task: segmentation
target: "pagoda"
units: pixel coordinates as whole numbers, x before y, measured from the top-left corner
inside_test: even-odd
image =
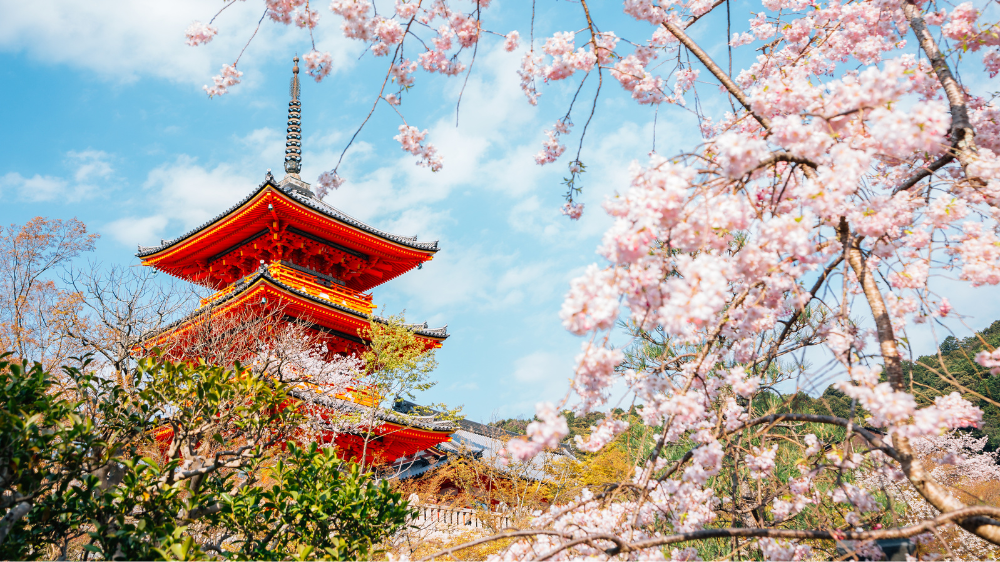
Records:
[[[290,91],[285,159],[286,176],[277,182],[269,169],[258,187],[220,215],[182,235],[153,247],[140,246],[137,255],[145,265],[217,292],[202,300],[200,309],[168,327],[152,339],[152,345],[184,339],[206,315],[221,316],[237,311],[280,310],[284,320],[304,325],[323,341],[331,354],[359,354],[366,348],[363,331],[375,317],[370,290],[431,260],[438,250],[437,242],[419,242],[416,237],[398,236],[370,226],[319,199],[301,178],[301,110],[298,60],[295,56]],[[372,431],[378,438],[364,447],[360,436],[348,434],[332,435],[345,458],[356,457],[365,449],[367,458],[391,462],[450,439],[451,426],[428,417],[401,416],[394,412],[378,412],[381,426]],[[304,411],[321,418],[347,407],[372,406],[363,399],[349,398],[356,404],[345,404],[341,398],[318,397],[314,392],[292,393],[306,403]],[[431,330],[427,324],[408,326],[429,348],[439,347],[448,336],[446,327]]]

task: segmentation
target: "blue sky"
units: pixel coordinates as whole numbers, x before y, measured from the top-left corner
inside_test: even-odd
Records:
[[[498,39],[485,38],[463,98],[457,128],[454,111],[462,81],[417,73],[417,87],[405,97],[401,109],[411,124],[425,129],[445,159],[444,171],[436,174],[417,166],[393,138],[400,119],[382,105],[346,157],[340,172],[349,182],[326,200],[378,228],[440,242],[441,252],[429,265],[374,290],[375,301],[388,313],[405,310],[409,321],[448,324],[451,337],[439,353],[438,386],[423,399],[464,406],[468,417],[478,420],[532,414],[536,401],[562,399],[581,341],[561,328],[558,311],[570,280],[594,260],[602,231],[611,223],[598,206],[606,197],[628,186],[627,164],[644,159],[652,147],[654,110],[634,104],[609,77],[583,152],[586,214],[576,223],[559,214],[566,161],[574,150],[589,102],[578,105],[566,155],[557,163],[541,168],[532,161],[552,123],[564,113],[575,82],[544,87],[539,107],[530,107],[519,88],[515,72],[522,53],[503,53]],[[0,95],[6,140],[0,159],[0,222],[21,224],[35,215],[81,219],[102,236],[94,258],[106,262],[133,263],[136,246],[174,237],[212,217],[254,189],[269,168],[281,177],[290,59],[309,50],[308,34],[266,20],[238,66],[245,76],[231,94],[210,100],[200,87],[240,50],[264,9],[256,2],[239,2],[216,21],[221,34],[206,47],[185,46],[183,32],[193,20],[207,21],[221,3],[194,0],[66,3],[0,1],[0,71],[6,86]],[[316,45],[334,54],[335,70],[322,84],[303,80],[303,178],[310,182],[330,167],[369,108],[388,61],[359,58],[365,46],[340,37],[338,18],[323,7]],[[692,114],[683,108],[664,106],[657,119],[657,151],[667,155],[701,141]],[[503,33],[518,28],[526,41],[529,12],[521,4],[496,0],[486,14],[486,28]],[[579,11],[575,4],[539,4],[535,35],[581,28],[582,22],[560,20]],[[698,32],[724,57],[725,20],[722,12],[700,22]],[[634,39],[645,42],[649,28],[626,19],[614,1],[603,9],[618,33],[643,29]],[[733,31],[746,31],[746,18],[734,17]],[[729,105],[705,108],[719,115]],[[990,316],[972,322],[976,328],[988,323]]]

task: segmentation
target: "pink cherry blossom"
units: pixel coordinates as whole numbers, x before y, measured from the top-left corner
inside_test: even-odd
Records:
[[[306,8],[301,10],[296,10],[293,15],[293,19],[296,25],[301,28],[306,28],[313,29],[318,25],[320,17],[319,12],[317,11]]]
[[[746,454],[745,459],[746,465],[750,472],[751,477],[758,480],[769,476],[774,468],[778,447],[776,443],[770,448],[766,449],[762,449],[756,446],[752,447],[753,454]]]
[[[622,433],[629,427],[628,423],[620,420],[616,420],[609,417],[603,420],[597,427],[591,427],[591,433],[586,439],[576,436],[575,441],[577,447],[584,451],[595,452],[600,450],[614,439],[618,435]]]
[[[556,448],[569,431],[566,419],[556,411],[552,403],[548,402],[536,404],[536,416],[538,420],[528,424],[526,429],[527,441],[516,439],[509,441],[506,448],[511,457],[519,461],[524,461],[528,460],[547,448]]]
[[[371,39],[373,31],[374,23],[367,15],[370,8],[370,4],[362,0],[333,0],[330,6],[330,10],[341,16],[344,20],[341,27],[345,37],[367,41]]]
[[[736,133],[728,132],[715,138],[713,142],[718,152],[719,161],[724,173],[731,178],[740,177],[759,164],[761,160],[767,156],[768,150],[765,142],[757,139],[743,137]]]
[[[611,329],[617,316],[619,305],[615,282],[615,272],[611,270],[603,270],[592,264],[581,277],[572,282],[571,289],[564,302],[560,314],[564,326],[573,333],[581,334],[594,329],[600,330]]]
[[[185,33],[187,40],[187,44],[191,46],[196,46],[210,42],[217,33],[217,28],[196,21],[191,24]]]
[[[416,70],[417,66],[416,62],[412,62],[404,58],[400,63],[393,65],[390,72],[394,81],[401,87],[407,87],[412,85],[413,83],[412,73]]]
[[[553,162],[565,151],[565,146],[560,144],[558,140],[559,135],[568,133],[571,125],[559,120],[556,123],[552,130],[544,131],[548,139],[543,145],[543,150],[536,154],[535,159],[537,164],[542,165]]]
[[[418,8],[419,2],[411,0],[412,1],[396,0],[395,5],[396,14],[403,20],[410,20],[416,15]]]
[[[514,30],[507,34],[505,38],[504,45],[504,50],[508,52],[512,52],[517,49],[520,40],[520,36],[518,31]]]
[[[274,21],[288,25],[294,22],[297,10],[305,4],[305,0],[264,0],[268,10],[267,15]]]
[[[583,346],[583,353],[576,358],[577,366],[573,386],[577,393],[583,400],[580,409],[585,412],[605,403],[607,399],[607,390],[611,385],[616,366],[622,362],[624,357],[620,350],[611,350],[586,343]]]
[[[382,42],[388,45],[394,45],[401,42],[404,34],[404,29],[396,20],[381,18],[374,28],[374,33],[380,38]]]
[[[322,199],[332,190],[338,189],[345,181],[333,170],[322,173],[319,177],[316,192],[317,196]]]
[[[235,64],[231,65],[222,65],[221,74],[213,77],[214,84],[211,88],[207,85],[202,88],[208,93],[210,98],[216,96],[228,93],[228,88],[240,83],[243,72],[237,70]]]
[[[566,203],[561,209],[561,213],[567,216],[573,220],[578,220],[582,215],[584,207],[584,204],[580,203]]]
[[[424,138],[427,136],[427,131],[420,132],[416,127],[409,126],[404,124],[399,126],[399,134],[393,138],[399,141],[404,151],[409,152],[419,157],[417,164],[423,166],[429,167],[432,171],[439,171],[443,165],[443,161],[441,157],[437,155],[436,147],[428,143],[423,145]]]
[[[731,385],[735,393],[745,398],[750,398],[758,390],[761,380],[761,376],[756,376],[748,377],[743,367],[736,367],[729,370],[726,380],[727,384]]]
[[[307,73],[314,77],[318,83],[331,72],[332,66],[332,55],[328,52],[311,51],[304,56],[304,61]]]

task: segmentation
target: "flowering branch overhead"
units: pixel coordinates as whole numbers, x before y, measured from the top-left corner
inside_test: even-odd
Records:
[[[623,0],[624,13],[638,22],[626,36],[603,24],[585,0],[567,7],[583,24],[535,41],[533,25],[522,48],[521,32],[490,32],[481,18],[491,2],[480,0],[470,8],[452,0],[396,1],[394,13],[375,15],[369,2],[337,0],[332,5],[345,37],[365,42],[386,76],[351,144],[382,100],[403,119],[394,139],[423,166],[439,171],[443,160],[424,132],[403,120],[406,96],[422,72],[453,76],[468,70],[485,37],[521,59],[517,79],[529,105],[538,105],[544,88],[575,79],[573,99],[554,126],[539,125],[546,139],[534,161],[545,166],[563,158],[568,136],[579,133],[579,148],[568,164],[564,213],[573,220],[582,217],[582,147],[589,124],[599,119],[605,73],[633,103],[694,112],[703,137],[670,158],[654,153],[629,168],[629,183],[601,205],[612,221],[599,247],[600,258],[572,282],[559,314],[567,330],[586,339],[576,363],[569,399],[560,404],[541,403],[525,438],[507,444],[510,459],[526,462],[545,449],[560,446],[569,433],[564,409],[583,414],[628,403],[643,404],[627,416],[609,417],[573,441],[580,451],[597,452],[640,431],[648,440],[631,480],[604,490],[591,490],[537,515],[529,529],[470,542],[467,547],[505,538],[502,558],[643,558],[665,555],[664,546],[723,537],[741,537],[766,557],[798,560],[816,554],[821,541],[853,541],[858,552],[874,553],[874,539],[920,535],[954,522],[966,533],[1000,545],[1000,510],[970,505],[943,472],[923,462],[932,454],[958,467],[973,457],[969,447],[926,445],[982,425],[983,414],[967,390],[915,394],[904,371],[902,351],[908,325],[963,315],[952,293],[962,286],[1000,285],[1000,106],[979,86],[1000,71],[1000,34],[988,3],[965,2],[946,10],[907,0],[857,1],[761,0],[743,29],[724,36],[727,49],[755,51],[746,69],[729,71],[710,56],[717,45],[700,42],[711,30],[696,29],[722,0]],[[829,375],[841,375],[835,388],[851,406],[835,416],[796,411],[777,389]],[[938,511],[890,528],[877,528],[894,509],[882,488],[890,484],[924,499]],[[282,23],[315,26],[302,1],[267,2]],[[974,357],[984,376],[1000,373],[1000,352],[989,346]],[[202,44],[216,33],[197,24],[188,32],[189,42]],[[234,67],[218,81],[215,96],[239,81]],[[799,358],[807,352],[831,361],[819,372]],[[585,121],[572,115],[579,95],[590,95]],[[622,347],[611,347],[612,333],[623,325],[631,339]],[[324,190],[343,182],[335,167],[320,178]],[[951,56],[962,52],[965,81],[959,84]],[[668,554],[688,560],[699,553],[687,545]],[[931,280],[947,275],[959,285],[944,290]],[[332,72],[327,58],[316,64],[317,72]],[[582,88],[593,72],[598,84]]]

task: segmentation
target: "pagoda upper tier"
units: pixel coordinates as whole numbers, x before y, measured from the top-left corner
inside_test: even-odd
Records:
[[[438,249],[437,242],[418,242],[416,237],[399,236],[374,228],[348,215],[317,198],[306,183],[290,175],[278,183],[269,171],[258,188],[231,208],[204,224],[179,237],[154,247],[139,246],[138,256],[143,263],[180,278],[215,289],[221,289],[257,271],[262,263],[282,262],[293,264],[307,272],[362,293],[431,260]]]

